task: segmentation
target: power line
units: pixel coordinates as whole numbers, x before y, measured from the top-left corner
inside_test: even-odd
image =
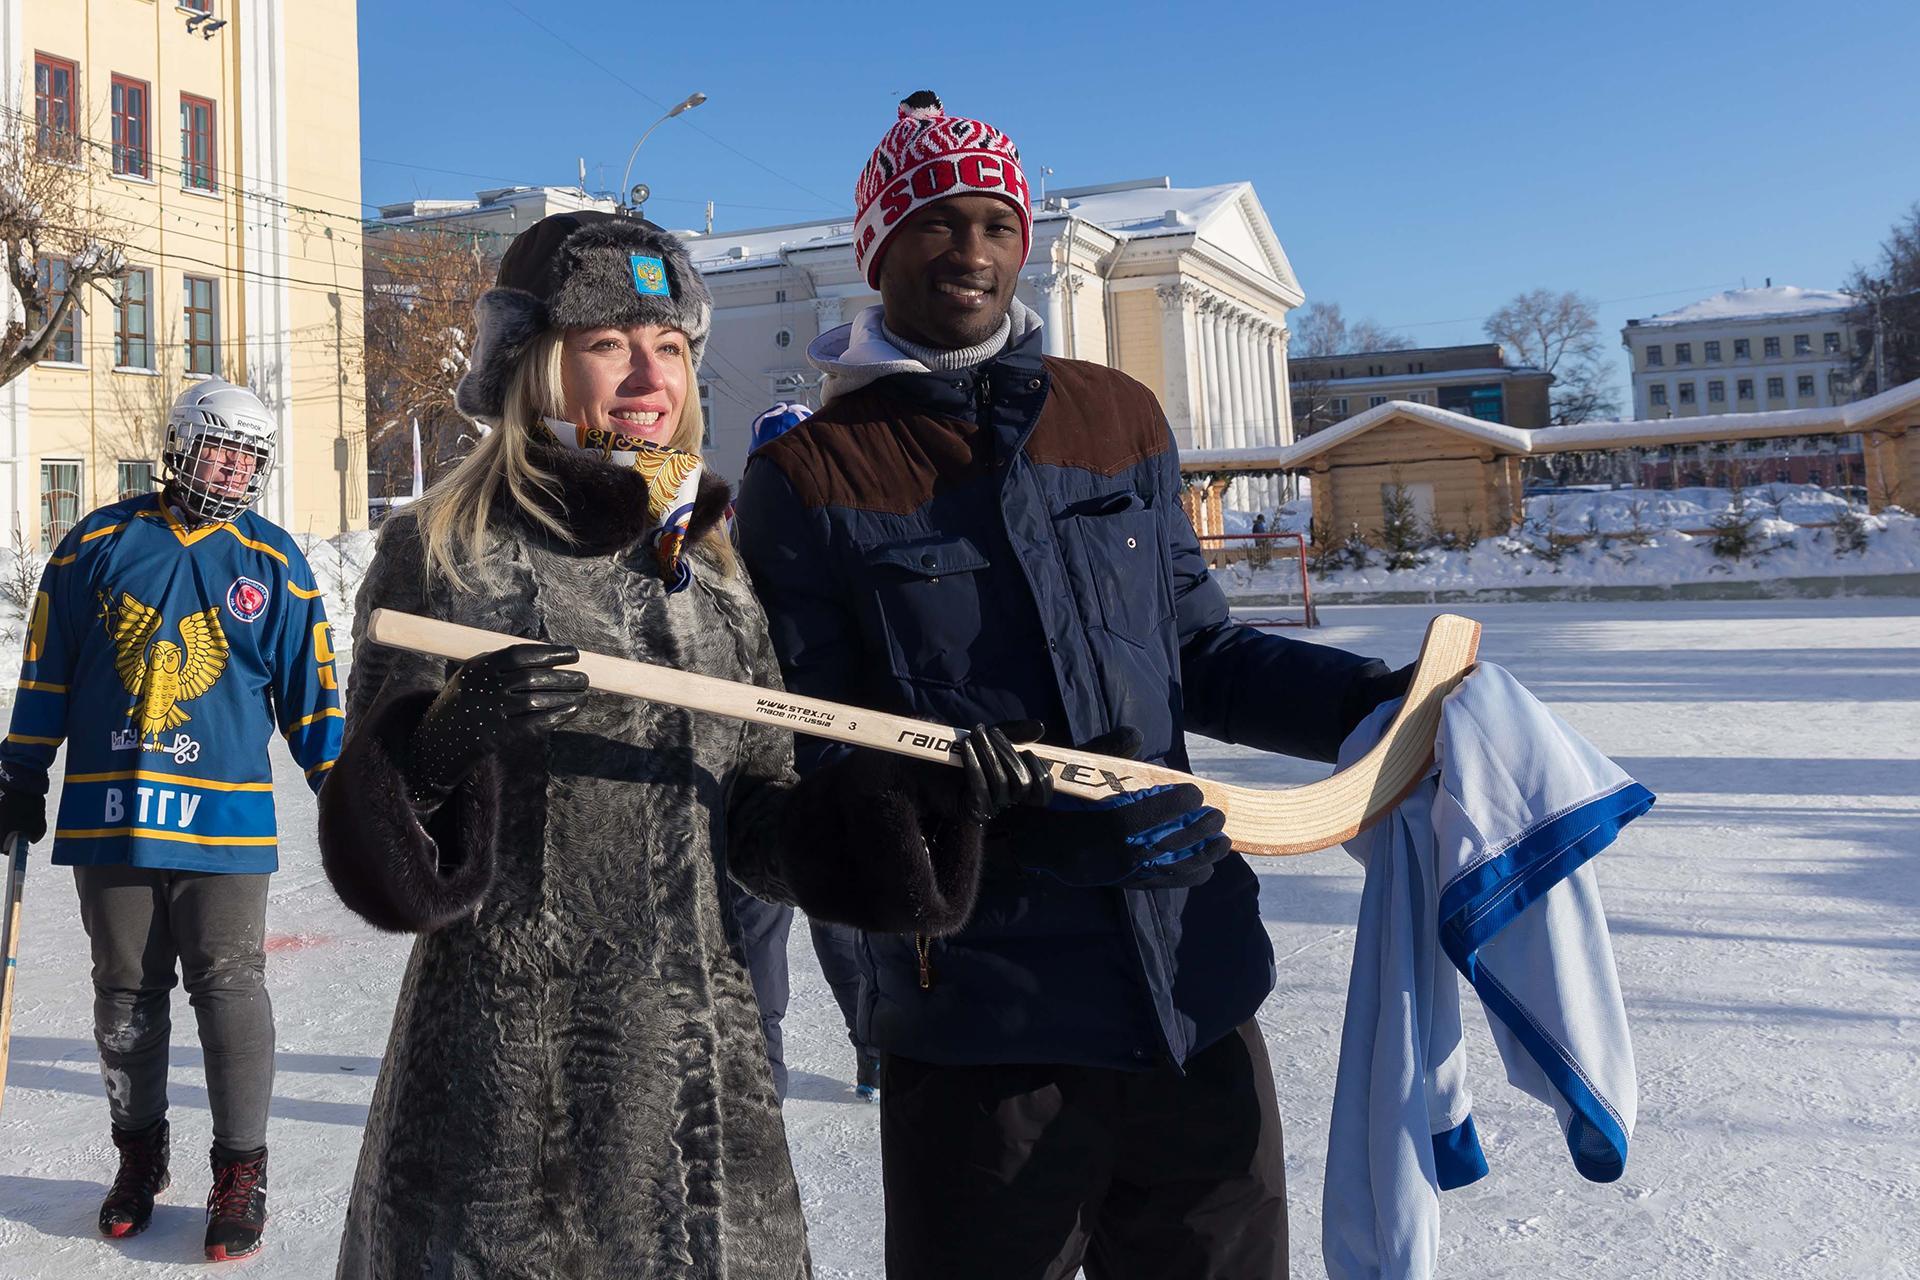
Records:
[[[500,0],[503,4],[540,29],[565,47],[645,100],[665,111],[667,106],[561,36],[551,28],[540,22],[510,0]],[[833,201],[765,164],[691,122],[686,122],[688,128],[766,172],[813,197],[837,212],[842,207],[840,202]]]

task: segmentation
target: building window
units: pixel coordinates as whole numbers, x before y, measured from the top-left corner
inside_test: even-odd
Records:
[[[41,551],[51,552],[77,522],[80,511],[80,487],[81,467],[78,461],[48,461],[41,464]]]
[[[1368,407],[1373,408],[1378,407],[1388,402],[1388,397],[1384,395],[1370,395],[1368,398]]]
[[[1751,358],[1751,345],[1749,339],[1736,339],[1734,343],[1734,352],[1736,360]]]
[[[186,369],[187,373],[216,374],[219,370],[217,295],[216,282],[211,278],[187,276],[183,280]]]
[[[1744,442],[1744,448],[1747,453],[1759,453],[1764,451],[1767,446],[1767,441],[1760,439],[1750,439]]]
[[[1839,354],[1841,350],[1841,335],[1837,332],[1825,332],[1823,336],[1823,349],[1826,354]]]
[[[1814,397],[1816,393],[1815,378],[1811,375],[1798,375],[1796,388],[1798,397],[1807,398]]]
[[[1737,381],[1737,396],[1740,401],[1750,401],[1754,399],[1754,380],[1750,378],[1742,378]]]
[[[1807,471],[1807,478],[1806,483],[1813,486],[1821,486],[1823,482],[1823,470],[1818,467],[1809,467]]]
[[[46,301],[46,310],[34,316],[35,327],[44,324],[66,295],[69,276],[69,265],[64,259],[42,258],[38,267],[39,284]],[[80,308],[76,305],[69,310],[42,357],[43,362],[77,363],[79,359],[79,326]]]
[[[775,299],[776,303],[785,303],[787,300],[787,291],[783,289],[777,290]]]
[[[1674,350],[1676,364],[1688,364],[1692,363],[1691,343],[1676,343]]]
[[[1652,384],[1649,388],[1649,403],[1655,405],[1666,405],[1668,401],[1667,388],[1665,384]]]
[[[151,494],[155,488],[154,477],[155,467],[151,460],[121,460],[117,467],[118,501]]]
[[[1720,362],[1722,358],[1721,351],[1721,343],[1715,340],[1704,342],[1704,357],[1707,362]]]
[[[1846,376],[1838,371],[1830,371],[1828,375],[1828,395],[1831,403],[1838,404],[1846,397]]]
[[[1793,337],[1795,356],[1812,355],[1811,335],[1801,334]]]
[[[1660,344],[1652,344],[1647,347],[1645,353],[1645,367],[1659,367],[1663,365],[1663,352]]]
[[[791,344],[793,336],[791,330],[786,328],[781,328],[775,332],[773,340],[776,347],[784,349]]]
[[[35,92],[36,151],[39,155],[69,163],[77,160],[77,141],[75,125],[75,92],[77,68],[75,63],[46,55],[35,55]]]
[[[214,105],[210,100],[183,93],[180,102],[181,124],[181,176],[183,189],[207,192],[218,191],[214,130]]]
[[[177,0],[178,7],[196,13],[211,14],[211,0]]]
[[[1296,422],[1303,422],[1309,415],[1309,401],[1302,399],[1293,399],[1292,404],[1292,416]]]
[[[1708,382],[1708,399],[1710,403],[1725,403],[1725,382],[1718,380]]]
[[[1769,399],[1785,399],[1784,377],[1768,377],[1767,382],[1767,392]]]
[[[1763,338],[1763,349],[1764,357],[1770,359],[1778,359],[1781,354],[1780,340],[1777,336]]]
[[[1678,400],[1681,405],[1690,405],[1696,403],[1695,390],[1695,384],[1691,382],[1678,384]]]
[[[1328,412],[1335,417],[1343,418],[1349,415],[1349,399],[1345,397],[1336,397],[1328,399]]]
[[[114,331],[114,366],[122,368],[149,369],[153,368],[153,353],[151,337],[151,277],[147,271],[136,269],[120,282],[113,309]]]
[[[111,113],[113,173],[142,178],[149,177],[148,87],[145,83],[114,74],[111,81],[110,109]]]

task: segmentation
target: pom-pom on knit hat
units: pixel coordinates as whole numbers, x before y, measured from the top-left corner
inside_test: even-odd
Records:
[[[940,99],[930,90],[920,90],[900,103],[898,120],[881,141],[856,184],[856,223],[853,240],[857,264],[869,286],[878,289],[879,264],[890,235],[919,207],[956,195],[980,194],[1002,198],[1018,210],[1022,220],[1023,256],[1031,246],[1032,222],[1028,187],[1015,145],[1005,134],[980,121],[946,115]]]

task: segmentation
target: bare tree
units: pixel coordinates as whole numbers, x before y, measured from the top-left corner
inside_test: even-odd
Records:
[[[406,491],[411,478],[413,425],[418,422],[424,478],[429,483],[466,454],[479,432],[454,406],[454,390],[471,362],[474,302],[492,283],[496,262],[481,247],[483,237],[470,232],[428,226],[392,229],[365,240],[365,345],[369,472],[383,477],[388,496]]]
[[[1862,339],[1852,357],[1854,380],[1864,394],[1872,394],[1920,378],[1920,202],[1916,202],[1881,245],[1881,258],[1872,270],[1856,267],[1843,288],[1857,300],[1849,321]]]
[[[1515,362],[1553,374],[1550,425],[1558,425],[1604,419],[1618,414],[1620,402],[1603,362],[1604,354],[1594,302],[1572,291],[1559,293],[1544,288],[1522,293],[1486,320],[1485,335],[1509,348]]]
[[[0,329],[0,385],[6,385],[44,358],[76,308],[84,314],[86,297],[91,290],[111,304],[117,299],[108,282],[122,280],[129,271],[119,224],[97,210],[89,192],[89,148],[79,133],[39,123],[0,103],[0,257],[9,291],[4,301],[4,327]]]
[[[1391,331],[1370,318],[1350,323],[1346,320],[1337,302],[1316,301],[1306,306],[1290,325],[1289,355],[1313,357],[1371,351],[1402,350],[1412,347],[1410,340]]]

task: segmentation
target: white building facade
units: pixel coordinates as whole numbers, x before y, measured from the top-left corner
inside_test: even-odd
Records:
[[[1044,351],[1120,369],[1155,391],[1181,449],[1284,446],[1293,439],[1284,314],[1305,300],[1284,251],[1250,183],[1179,189],[1162,178],[1054,191],[1035,213],[1033,243],[1017,295],[1044,318]],[[818,408],[820,376],[805,360],[809,343],[879,301],[853,264],[851,217],[834,220],[705,235],[681,232],[715,299],[714,327],[701,373],[701,395],[710,430],[709,455],[720,473],[737,477],[745,465],[751,419],[776,400],[801,401]],[[1271,508],[1281,497],[1278,480],[1237,481],[1234,505]]]
[[[1844,293],[1768,284],[1765,288],[1729,291],[1651,318],[1629,320],[1621,335],[1631,363],[1635,419],[1647,419],[1823,407],[1851,402],[1859,395],[1851,364],[1857,337],[1848,321],[1854,300]]]

